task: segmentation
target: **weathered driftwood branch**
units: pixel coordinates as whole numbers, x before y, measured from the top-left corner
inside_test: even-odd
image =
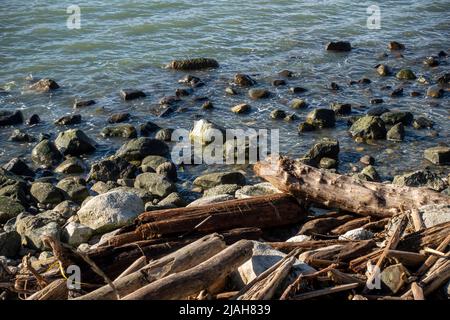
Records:
[[[67,284],[65,279],[57,279],[49,284],[44,288],[30,296],[25,300],[66,300],[68,296],[68,289]]]
[[[197,265],[208,259],[221,251],[225,248],[225,243],[221,237],[215,233],[204,237],[160,259],[151,262],[143,268],[137,271],[119,278],[113,282],[118,294],[122,297],[161,278],[177,272],[181,272]],[[102,300],[115,298],[114,291],[109,284],[76,299],[79,300]]]
[[[251,257],[253,249],[253,243],[248,240],[241,240],[225,249],[206,261],[190,269],[170,275],[147,285],[124,297],[123,300],[155,300],[178,299],[183,299],[202,290],[207,288],[218,280],[226,277]]]
[[[428,204],[450,204],[450,197],[427,188],[416,188],[356,180],[352,177],[337,174],[324,170],[317,169],[299,162],[283,157],[273,156],[254,165],[254,170],[257,175],[268,181],[282,191],[292,194],[300,199],[304,199],[323,204],[329,207],[338,208],[358,214],[379,217],[388,217],[404,211],[411,211]]]
[[[353,289],[357,288],[360,284],[358,283],[349,283],[351,284],[339,285],[334,287],[328,288],[323,289],[310,292],[303,293],[295,296],[290,299],[294,300],[305,300],[322,296],[336,293]]]

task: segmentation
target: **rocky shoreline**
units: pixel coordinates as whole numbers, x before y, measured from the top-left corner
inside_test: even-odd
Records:
[[[0,263],[14,275],[24,268],[23,256],[35,263],[53,256],[51,248],[42,240],[42,236],[50,236],[84,252],[94,249],[115,235],[116,231],[132,222],[140,213],[163,209],[202,206],[234,199],[244,199],[256,196],[281,193],[268,182],[249,184],[245,172],[237,171],[231,167],[228,171],[211,173],[195,177],[192,190],[199,198],[190,202],[179,192],[178,165],[171,160],[169,143],[173,130],[150,122],[144,123],[138,128],[126,123],[130,117],[130,113],[117,113],[110,116],[108,125],[100,130],[103,137],[118,137],[129,139],[113,156],[94,162],[89,166],[83,158],[96,150],[96,142],[79,129],[66,129],[53,140],[49,134],[42,133],[40,137],[31,136],[24,130],[14,129],[10,141],[34,143],[28,158],[13,158],[0,169]],[[405,137],[405,127],[426,131],[434,126],[433,120],[406,112],[377,106],[383,98],[371,100],[372,106],[364,116],[352,116],[352,104],[334,103],[328,108],[314,108],[298,126],[299,135],[334,127],[337,118],[347,117],[348,132],[356,142],[369,143],[374,140],[402,141]],[[394,177],[392,183],[399,186],[426,187],[450,196],[450,145],[437,145],[424,151],[423,158],[430,163],[430,169],[419,170]],[[401,97],[405,92],[401,85],[405,81],[418,81],[427,86],[426,96],[447,101],[450,89],[450,74],[446,73],[433,80],[418,76],[410,69],[392,70],[388,65],[380,64],[375,67],[377,76],[384,77],[395,76],[399,82],[399,88],[386,88],[389,96]],[[339,141],[329,136],[315,143],[300,161],[311,166],[335,172],[339,161]],[[176,90],[175,95],[163,98],[160,102],[162,114],[173,112],[177,102],[185,96],[189,96],[199,87],[205,85],[200,78],[188,74],[179,81],[187,87]],[[236,95],[236,88],[247,90],[251,100],[267,99],[271,94],[270,89],[253,87],[257,82],[251,76],[239,73],[234,76],[233,85],[225,89],[227,94]],[[376,157],[367,154],[363,156],[350,172],[339,172],[363,181],[383,182],[376,169]],[[25,120],[21,111],[0,111],[0,129],[24,123],[31,126],[40,122],[40,116],[35,114]],[[204,58],[170,62],[168,68],[185,71],[220,67],[216,60]],[[292,121],[296,119],[296,111],[307,107],[309,102],[297,97],[291,101],[292,114],[281,110],[272,110],[268,116],[275,120]],[[32,80],[28,89],[44,93],[61,89],[57,82],[51,79]],[[194,124],[190,139],[204,141],[207,129],[217,126],[210,121],[200,120]],[[358,226],[341,234],[342,239],[365,240],[373,238],[375,234]],[[446,63],[447,53],[441,51],[435,56],[427,57],[423,63],[431,68]],[[82,122],[80,113],[56,119],[55,126],[70,126]],[[122,89],[119,96],[125,101],[143,98],[147,94],[135,89]],[[293,72],[284,69],[271,84],[275,86],[286,86]],[[327,50],[344,52],[352,50],[350,43],[336,42],[327,45]],[[243,103],[231,107],[230,112],[241,115],[252,111],[251,104]],[[95,105],[95,100],[74,101],[74,109],[85,108]],[[399,55],[404,48],[401,43],[391,42],[388,47]],[[205,97],[201,108],[214,110],[214,103]],[[292,238],[285,236],[283,241],[305,241],[304,234]],[[293,86],[289,91],[294,94],[300,94],[308,89]],[[370,83],[370,79],[361,79],[348,85]],[[331,83],[329,90],[339,90],[339,84]],[[413,90],[410,95],[420,95]]]

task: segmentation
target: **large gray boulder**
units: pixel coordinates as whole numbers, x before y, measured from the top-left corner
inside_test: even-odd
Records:
[[[128,224],[138,215],[144,211],[144,202],[133,192],[111,191],[97,196],[96,196],[91,199],[78,211],[78,215],[80,223],[94,230],[99,233],[104,233]]]
[[[143,189],[148,191],[152,194],[158,197],[163,198],[167,196],[172,192],[176,191],[176,185],[170,181],[164,176],[157,173],[153,173],[147,172],[148,173],[143,173],[137,176],[134,185],[135,188]]]
[[[129,161],[140,161],[146,157],[150,155],[160,155],[162,156],[168,153],[169,149],[167,145],[162,141],[155,139],[141,137],[139,138],[130,140],[126,143],[117,151],[116,156],[121,157]]]
[[[60,133],[55,141],[56,148],[64,155],[71,155],[76,156],[86,154],[95,151],[95,142],[88,137],[84,132],[78,129],[72,129]]]
[[[202,188],[205,189],[211,188],[223,184],[230,184],[245,185],[246,180],[244,175],[241,172],[235,171],[233,172],[221,172],[206,174],[198,177],[194,180],[193,184]]]
[[[88,180],[93,181],[100,181],[104,182],[113,181],[115,182],[119,179],[130,179],[134,178],[136,173],[137,167],[130,163],[126,160],[117,156],[116,158],[107,159],[103,160],[97,162],[92,165],[89,173]]]
[[[23,244],[32,249],[45,250],[50,248],[44,243],[42,238],[44,235],[52,237],[59,240],[61,231],[61,227],[58,223],[47,217],[26,215],[22,215],[17,218],[16,225],[16,230],[21,236]]]
[[[53,186],[51,183],[41,182],[36,182],[32,184],[30,192],[34,199],[38,202],[42,204],[51,204],[55,205],[60,203],[65,200],[65,195],[63,191],[57,187]]]

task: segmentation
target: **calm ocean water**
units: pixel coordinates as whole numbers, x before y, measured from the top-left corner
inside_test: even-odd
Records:
[[[78,126],[99,143],[98,151],[88,161],[113,153],[125,141],[121,139],[104,139],[98,134],[112,112],[130,111],[133,124],[151,121],[168,128],[190,128],[196,118],[207,118],[227,127],[280,128],[281,151],[296,157],[301,156],[321,136],[335,137],[341,141],[341,168],[345,170],[363,154],[373,154],[378,161],[378,169],[384,177],[423,166],[422,153],[425,148],[449,141],[450,118],[448,92],[445,98],[437,100],[421,97],[410,97],[408,93],[414,90],[425,93],[427,87],[414,82],[405,84],[405,97],[391,98],[380,88],[386,84],[395,87],[401,83],[394,78],[379,78],[372,67],[381,62],[396,68],[406,67],[432,78],[450,69],[446,62],[435,68],[424,67],[422,58],[450,48],[450,4],[448,0],[388,1],[363,1],[352,4],[348,1],[264,1],[260,0],[194,1],[169,0],[165,1],[120,1],[116,0],[78,1],[27,1],[23,4],[11,1],[0,0],[0,85],[10,93],[0,96],[0,109],[22,109],[26,117],[37,112],[44,122],[32,128],[22,127],[29,133],[51,132],[55,138],[60,128],[54,127],[53,121],[65,114],[81,113],[84,121]],[[297,135],[298,121],[288,123],[270,120],[269,112],[277,107],[289,111],[289,103],[293,96],[287,91],[289,86],[302,86],[309,90],[303,96],[313,108],[340,101],[368,107],[370,98],[383,97],[388,108],[410,111],[434,119],[439,136],[432,136],[429,130],[418,131],[408,127],[405,143],[381,141],[374,145],[357,144],[348,137],[345,119],[339,120],[335,129]],[[176,82],[185,74],[167,70],[162,67],[172,59],[203,56],[217,59],[222,66],[217,70],[192,73],[203,79],[207,86],[196,90],[196,95],[209,97],[216,107],[211,111],[200,110],[200,103],[187,98],[183,105],[187,108],[166,118],[157,118],[151,111],[162,96],[172,95],[181,85]],[[258,80],[258,86],[270,88],[274,95],[270,100],[249,101],[246,92],[232,97],[225,95],[224,90],[236,72],[248,73]],[[7,140],[14,128],[0,128],[0,164],[15,156],[29,157],[32,145],[12,143]],[[25,77],[30,74],[36,77],[52,77],[63,88],[52,95],[27,92]],[[323,47],[329,40],[349,40],[355,49],[349,54],[327,53]],[[67,7],[74,4],[81,8],[81,30],[71,30],[66,27]],[[366,27],[367,7],[374,4],[381,8],[381,30],[371,30]],[[118,95],[120,88],[142,89],[148,94],[147,98],[130,103],[122,102]],[[293,70],[299,76],[289,81],[288,87],[279,88],[271,87],[270,83],[281,69]],[[403,58],[392,56],[380,58],[380,54],[387,51],[387,43],[393,40],[401,41],[407,47]],[[253,111],[245,116],[234,115],[228,110],[232,105],[250,101]],[[74,111],[72,105],[75,98],[97,100],[96,106]],[[369,86],[348,86],[347,81],[368,77],[373,81]],[[201,166],[187,171],[185,178],[189,179],[196,170],[219,170],[223,168]],[[342,86],[341,90],[332,92],[325,88],[332,80]],[[354,108],[354,114],[364,113],[368,108]],[[307,111],[296,111],[301,120]]]

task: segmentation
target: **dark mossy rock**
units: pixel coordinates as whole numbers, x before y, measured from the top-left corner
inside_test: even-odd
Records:
[[[285,116],[284,121],[290,122],[293,121],[298,120],[298,116],[294,113],[286,115],[286,118]]]
[[[88,177],[88,181],[98,181],[107,182],[111,181],[115,182],[119,179],[132,179],[136,177],[137,167],[126,160],[117,156],[116,158],[102,160],[92,164]]]
[[[210,68],[217,68],[219,67],[219,63],[214,59],[206,58],[192,58],[194,59],[178,60],[174,60],[167,65],[167,69],[168,68],[176,70],[198,70]]]
[[[380,76],[388,76],[392,74],[392,72],[390,68],[386,65],[382,64],[380,64],[375,67],[377,72]]]
[[[403,95],[403,90],[404,92],[403,88],[397,88],[393,90],[390,94],[391,97],[398,97]]]
[[[277,80],[273,80],[272,83],[273,86],[283,86],[287,84],[287,82],[285,80],[281,79],[275,79]]]
[[[20,110],[14,111],[0,110],[0,126],[9,126],[13,125],[22,124],[23,122],[23,116],[21,111]]]
[[[176,88],[175,95],[178,97],[184,97],[192,95],[194,93],[193,89],[189,89],[179,88],[177,90]]]
[[[135,188],[146,190],[156,197],[163,198],[167,196],[171,193],[176,191],[176,186],[173,182],[169,181],[166,177],[160,174],[147,172],[148,173],[143,173],[137,176],[134,185]]]
[[[391,41],[388,45],[388,49],[391,50],[404,50],[405,48],[406,47],[402,44],[396,41]]]
[[[35,137],[19,129],[15,129],[12,133],[10,137],[9,136],[9,141],[25,143],[30,143],[36,141]]]
[[[113,114],[109,117],[108,122],[111,123],[111,124],[124,122],[129,120],[131,116],[129,113],[117,113]]]
[[[120,96],[121,96],[123,100],[128,101],[146,97],[146,95],[143,91],[132,89],[122,89],[120,92]]]
[[[360,162],[365,165],[374,165],[375,161],[375,160],[372,156],[368,155],[365,155],[361,157],[359,161]]]
[[[381,116],[381,115],[390,111],[391,110],[387,108],[382,106],[376,106],[378,107],[373,107],[369,109],[366,113],[367,115],[372,116]]]
[[[302,109],[307,107],[307,104],[305,100],[303,99],[293,99],[290,105],[291,108],[296,109]]]
[[[327,43],[326,48],[326,50],[330,51],[334,51],[345,52],[351,51],[352,48],[350,42],[344,41],[339,41],[335,42],[331,42]]]
[[[148,122],[144,123],[139,126],[141,136],[147,136],[161,129],[158,125],[152,122]]]
[[[177,82],[193,87],[193,88],[203,86],[204,84],[201,80],[201,79],[195,76],[191,75],[186,75],[181,79]]]
[[[379,182],[380,181],[380,177],[378,173],[375,168],[371,165],[369,165],[364,168],[363,168],[358,176],[361,179],[367,181],[375,182]]]
[[[158,166],[155,171],[159,174],[164,176],[169,180],[175,182],[173,181],[177,181],[177,169],[175,165],[175,164],[170,161],[166,161]]]
[[[72,129],[59,133],[59,134],[55,141],[55,146],[62,154],[76,156],[90,153],[96,150],[95,146],[95,142],[88,137],[84,132],[78,129]]]
[[[94,105],[96,104],[96,101],[94,100],[75,100],[73,107],[73,108],[77,109],[78,108],[82,108]]]
[[[34,114],[32,115],[31,115],[27,121],[27,125],[32,126],[37,124],[41,122],[41,120],[38,114]]]
[[[62,157],[61,153],[59,151],[56,147],[54,143],[46,139],[44,139],[34,147],[32,151],[31,156],[32,161],[36,164],[44,167],[49,168],[61,161]]]
[[[29,168],[29,167],[22,159],[18,158],[12,158],[7,164],[3,165],[3,169],[7,170],[10,172],[20,176],[33,177],[35,176],[35,172]]]
[[[304,158],[309,164],[314,166],[318,166],[322,158],[329,158],[333,159],[338,160],[338,156],[340,151],[339,143],[338,140],[329,138],[323,138],[310,149]]]
[[[84,179],[77,177],[68,177],[59,181],[56,187],[64,191],[69,198],[76,203],[80,204],[89,196],[89,192],[86,186],[86,182]]]
[[[60,203],[65,200],[65,196],[64,192],[60,189],[54,186],[53,184],[45,182],[34,182],[31,187],[30,192],[33,197],[38,203],[55,205]]]
[[[9,220],[15,217],[21,213],[25,211],[25,209],[23,205],[17,201],[14,200],[9,197],[4,196],[0,196],[0,224],[3,224]]]
[[[401,122],[403,124],[407,126],[411,124],[414,119],[414,115],[410,112],[398,111],[390,111],[385,113],[384,112],[381,116],[382,121],[383,120],[385,124],[390,125],[394,125]]]
[[[257,82],[248,75],[239,73],[234,76],[234,83],[237,85],[245,87],[254,85]]]
[[[151,139],[143,137],[139,137],[141,138],[133,139],[126,143],[117,151],[116,156],[121,157],[129,161],[141,160],[147,156],[152,155],[161,155],[163,156],[167,154],[169,150],[167,144],[162,141],[155,139]]]
[[[278,120],[285,119],[286,115],[286,112],[280,109],[275,109],[277,110],[273,110],[270,114],[270,118]]]
[[[431,67],[437,67],[440,63],[438,57],[433,56],[429,56],[424,59],[423,64],[428,66]]]
[[[156,133],[155,138],[155,139],[167,142],[172,140],[172,134],[174,130],[169,128],[163,128],[165,129],[161,129]]]
[[[290,89],[289,87],[289,92],[295,94],[299,94],[303,93],[307,91],[308,90],[302,87],[291,87]]]
[[[352,104],[344,103],[331,103],[330,107],[336,114],[337,115],[346,115],[350,114],[352,110],[351,105]]]
[[[316,128],[327,128],[334,127],[335,125],[336,118],[335,117],[335,113],[334,111],[330,109],[319,108],[312,111],[308,114],[306,118],[306,122],[310,124]]]
[[[334,82],[331,82],[328,87],[328,89],[332,90],[336,91],[334,90],[339,90],[340,88],[338,84]]]
[[[137,131],[135,127],[129,124],[124,124],[122,125],[112,126],[106,127],[101,131],[101,135],[104,137],[119,137],[131,139],[132,138],[137,138]]]
[[[416,79],[416,75],[409,69],[402,69],[396,74],[396,78],[400,80],[414,80]]]
[[[64,161],[55,168],[55,172],[59,173],[68,174],[80,174],[84,172],[86,168],[86,166],[82,160],[78,158],[74,157],[70,157]]]
[[[414,119],[413,123],[413,127],[416,129],[422,129],[427,128],[429,129],[433,127],[434,125],[434,121],[424,117],[418,117]]]
[[[201,107],[202,109],[206,110],[210,110],[214,108],[214,104],[210,101],[209,100],[205,102],[204,102]]]
[[[370,100],[370,104],[380,104],[384,102],[385,101],[381,98],[374,98]]]
[[[301,123],[298,127],[298,131],[299,133],[306,132],[310,132],[315,130],[316,128],[312,125],[306,122]]]
[[[384,139],[386,136],[386,131],[385,124],[380,117],[372,116],[364,116],[357,120],[351,127],[349,131],[354,138],[357,137],[365,139]]]
[[[443,180],[436,174],[428,170],[419,170],[412,172],[395,176],[393,181],[393,185],[394,184],[402,186],[417,187],[427,187],[437,191],[441,191],[445,189],[445,184]]]
[[[241,103],[241,104],[236,105],[231,108],[232,113],[241,114],[249,113],[251,109],[251,107],[250,105],[245,103]]]
[[[443,86],[447,86],[450,85],[450,73],[446,73],[442,75],[441,75],[436,78],[436,82],[441,85]]]
[[[56,126],[57,125],[69,125],[80,124],[82,119],[81,115],[79,114],[74,114],[76,115],[72,115],[64,116],[58,119],[54,122]]]
[[[404,125],[400,122],[396,124],[389,129],[386,136],[387,140],[396,141],[403,141],[405,136],[405,132]]]
[[[10,231],[5,231],[7,232],[0,231],[0,256],[5,256],[9,258],[13,258],[14,257],[18,254],[21,247],[21,237],[16,231],[12,230]]]
[[[278,75],[282,77],[290,78],[294,76],[294,73],[292,71],[288,70],[283,70],[278,73]]]

